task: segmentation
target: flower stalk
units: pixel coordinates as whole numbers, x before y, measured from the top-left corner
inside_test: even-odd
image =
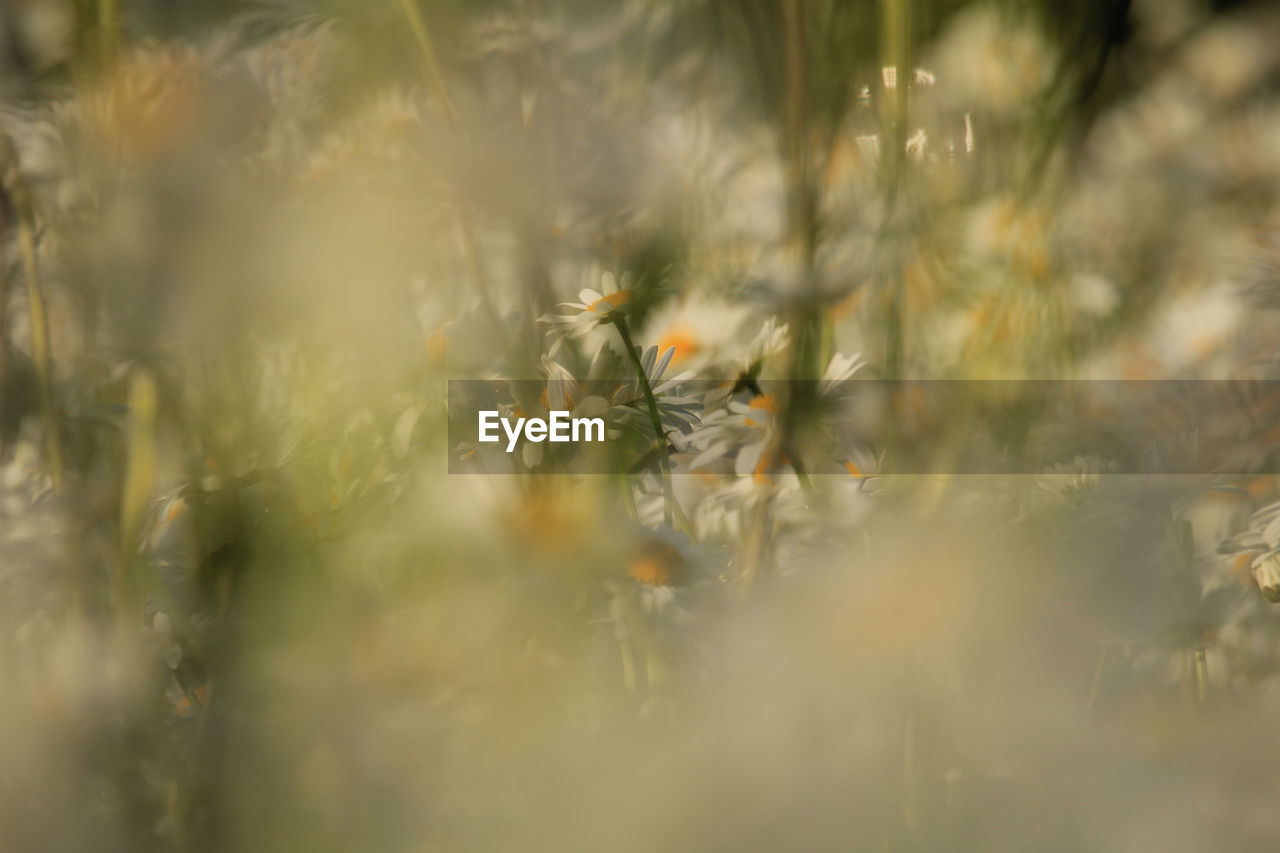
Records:
[[[667,446],[667,435],[662,423],[655,396],[633,341],[624,314],[615,311],[610,318],[617,329],[641,389],[656,441],[655,448],[660,470],[660,479],[664,496],[664,520],[669,524],[673,523],[694,541],[697,541],[691,525],[674,494],[670,462]]]

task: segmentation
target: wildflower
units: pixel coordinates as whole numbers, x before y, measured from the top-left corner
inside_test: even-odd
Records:
[[[302,182],[314,182],[340,174],[344,167],[357,167],[385,163],[403,169],[403,163],[413,152],[417,135],[423,130],[424,124],[419,106],[411,95],[401,90],[393,88],[376,93],[360,111],[331,134],[322,140],[305,164],[300,177]]]
[[[668,605],[674,600],[676,587],[688,582],[691,571],[689,563],[678,548],[663,538],[657,537],[644,542],[628,562],[626,568],[626,574],[642,588],[642,601],[647,610],[658,610]]]
[[[841,444],[841,451],[838,455],[839,464],[844,473],[853,479],[857,491],[875,494],[883,490],[884,478],[879,476],[883,462],[883,453],[878,455],[868,448],[854,441],[846,441]]]
[[[660,419],[665,427],[677,435],[688,432],[697,424],[702,403],[695,398],[679,394],[679,386],[693,377],[693,371],[687,371],[670,378],[665,378],[665,373],[675,354],[675,348],[669,347],[659,356],[657,347],[650,347],[642,352],[637,351],[646,380],[654,396]],[[615,406],[625,407],[624,412],[627,420],[635,424],[638,417],[647,424],[640,429],[648,430],[642,387],[638,378],[623,383],[611,394],[610,399]]]
[[[549,313],[542,316],[539,320],[550,325],[555,339],[548,353],[553,358],[567,338],[580,339],[595,331],[602,323],[608,322],[612,314],[625,306],[631,297],[631,291],[624,287],[620,288],[613,274],[606,271],[601,278],[601,291],[585,288],[579,292],[580,302],[566,302],[559,305],[559,313]]]
[[[762,362],[786,349],[790,343],[789,328],[786,324],[778,321],[776,317],[770,316],[762,325],[760,330],[748,345],[745,357],[750,363]]]
[[[715,576],[724,562],[713,557],[717,549],[695,545],[683,534],[667,526],[661,526],[654,530],[640,527],[619,567],[626,577],[606,584],[610,594],[608,623],[622,651],[624,683],[634,690],[642,677],[650,689],[664,682],[671,657],[671,635],[691,623],[690,607],[708,586],[702,582]]]
[[[1275,603],[1280,602],[1280,552],[1272,551],[1260,556],[1254,560],[1251,568],[1253,576],[1262,595],[1269,601]]]
[[[83,107],[88,128],[103,150],[129,161],[147,160],[176,150],[195,130],[205,107],[205,71],[201,58],[194,48],[180,45],[142,47],[125,58],[106,80],[87,97]]]
[[[706,465],[720,457],[734,455],[734,472],[739,476],[752,475],[758,482],[767,479],[769,471],[786,460],[777,456],[778,398],[773,394],[756,393],[747,400],[729,399],[726,408],[716,410],[706,417],[691,437],[691,443],[702,451],[689,465],[695,469]],[[828,400],[838,393],[840,383],[851,377],[864,364],[859,354],[848,356],[837,353],[830,362],[819,385],[819,394]]]
[[[729,361],[733,351],[739,347],[749,315],[747,309],[715,300],[695,298],[673,302],[659,311],[647,325],[645,337],[653,341],[660,353],[673,349],[672,363],[687,368],[701,369]]]
[[[704,407],[723,406],[733,394],[744,388],[758,393],[756,382],[765,363],[788,348],[790,341],[788,325],[778,322],[776,317],[770,316],[732,365],[735,381],[718,388],[710,389],[704,396]]]
[[[693,544],[685,534],[666,526],[660,526],[656,529],[644,529],[624,565],[625,574],[634,584],[644,611],[653,614],[665,614],[674,606],[679,610],[679,600],[684,592],[703,581],[711,579],[722,566],[716,558],[718,552],[714,548]]]
[[[760,482],[767,478],[767,471],[773,467],[773,454],[765,452],[774,442],[778,406],[776,394],[757,394],[746,400],[730,400],[726,409],[717,410],[706,417],[690,438],[690,443],[701,451],[689,464],[692,469],[702,468],[714,461],[731,455],[734,460],[734,473],[741,478],[750,475]]]
[[[535,400],[524,400],[517,390],[515,402],[502,408],[501,416],[518,418],[535,417],[548,419],[552,410],[573,412],[587,396],[584,386],[572,377],[567,368],[547,356],[542,357],[542,367],[547,376],[547,383]],[[543,458],[543,447],[540,443],[526,442],[522,444],[521,457],[526,467],[533,468],[540,464]],[[601,358],[598,352],[597,361]]]
[[[826,398],[831,398],[840,392],[842,383],[852,378],[866,363],[860,353],[854,353],[847,356],[837,352],[833,355],[826,368],[819,384],[819,396]]]
[[[1115,464],[1096,456],[1087,456],[1077,455],[1069,462],[1056,464],[1047,469],[1039,479],[1037,485],[1041,491],[1061,498],[1072,498],[1093,490],[1099,483],[1102,475],[1115,470]]]
[[[814,522],[816,518],[801,489],[793,472],[783,471],[775,475],[772,493],[760,488],[755,478],[737,477],[723,479],[720,487],[709,490],[694,510],[695,524],[700,536],[707,541],[733,542],[742,539],[752,521],[754,511],[768,494],[771,511],[780,529],[795,529]]]
[[[1238,561],[1248,553],[1253,553],[1250,568],[1253,579],[1264,598],[1273,603],[1280,603],[1280,502],[1275,502],[1260,509],[1251,516],[1245,531],[1220,543],[1217,550],[1219,554],[1238,554]]]

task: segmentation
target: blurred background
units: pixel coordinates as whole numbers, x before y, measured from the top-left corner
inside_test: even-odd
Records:
[[[1280,397],[1223,381],[1214,440],[1233,452],[1220,476],[1180,476],[1202,445],[1179,427],[1177,396],[1151,408],[1143,473],[1120,474],[1107,456],[1052,455],[1052,400],[1008,407],[993,426],[1002,380],[1276,380],[1280,329],[1280,7],[1246,0],[439,0],[2,0],[0,25],[0,850],[482,850],[1273,851],[1280,848],[1280,479]],[[447,473],[476,449],[449,437],[448,379],[484,380],[494,408],[517,417],[562,408],[607,420],[605,447],[528,446],[474,475]],[[894,475],[894,445],[854,444],[822,427],[845,379],[970,379],[978,406],[936,412],[904,392],[859,415],[930,437],[935,475]],[[1041,474],[959,476],[971,454],[1020,462],[1050,450]]]

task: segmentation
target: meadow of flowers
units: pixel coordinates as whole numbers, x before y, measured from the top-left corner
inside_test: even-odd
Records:
[[[0,850],[1276,851],[1280,843],[1280,337],[1280,9],[1258,0],[11,0],[0,12]],[[475,435],[477,408],[515,418],[599,417],[604,441],[483,445]],[[1111,423],[1125,398],[1125,428],[1080,445],[1081,425]]]

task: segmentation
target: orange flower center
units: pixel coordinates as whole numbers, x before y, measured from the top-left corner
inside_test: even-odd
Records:
[[[606,313],[610,310],[617,308],[626,303],[630,297],[630,291],[624,289],[603,297],[595,301],[588,305],[586,310],[596,313]],[[597,309],[602,303],[606,304],[608,308]]]
[[[691,330],[686,327],[676,327],[671,330],[659,340],[657,345],[659,353],[664,353],[669,349],[675,349],[672,358],[672,363],[676,363],[695,354],[701,349],[701,345],[696,338]]]
[[[776,395],[772,394],[755,396],[749,403],[749,408],[753,410],[766,412],[771,415],[777,415],[777,400]],[[748,417],[745,422],[749,426],[762,426],[763,424],[752,417]]]
[[[448,349],[448,343],[442,330],[437,330],[425,338],[424,347],[428,362],[434,365],[442,365],[447,357]]]
[[[680,552],[673,546],[661,540],[653,540],[646,543],[629,563],[627,569],[628,576],[641,583],[653,586],[667,586],[680,583],[687,576],[688,566]]]
[[[789,458],[784,454],[780,454],[776,448],[769,447],[763,451],[753,472],[753,481],[761,485],[774,483],[771,472],[781,465],[789,463]]]
[[[562,392],[564,411],[571,411],[575,408],[575,403],[570,391],[566,390]],[[544,387],[540,393],[540,402],[544,410],[548,412],[552,411],[549,401],[549,390]]]
[[[749,406],[752,409],[763,410],[771,414],[777,415],[777,402],[776,395],[772,394],[768,394],[755,397],[750,401]]]

